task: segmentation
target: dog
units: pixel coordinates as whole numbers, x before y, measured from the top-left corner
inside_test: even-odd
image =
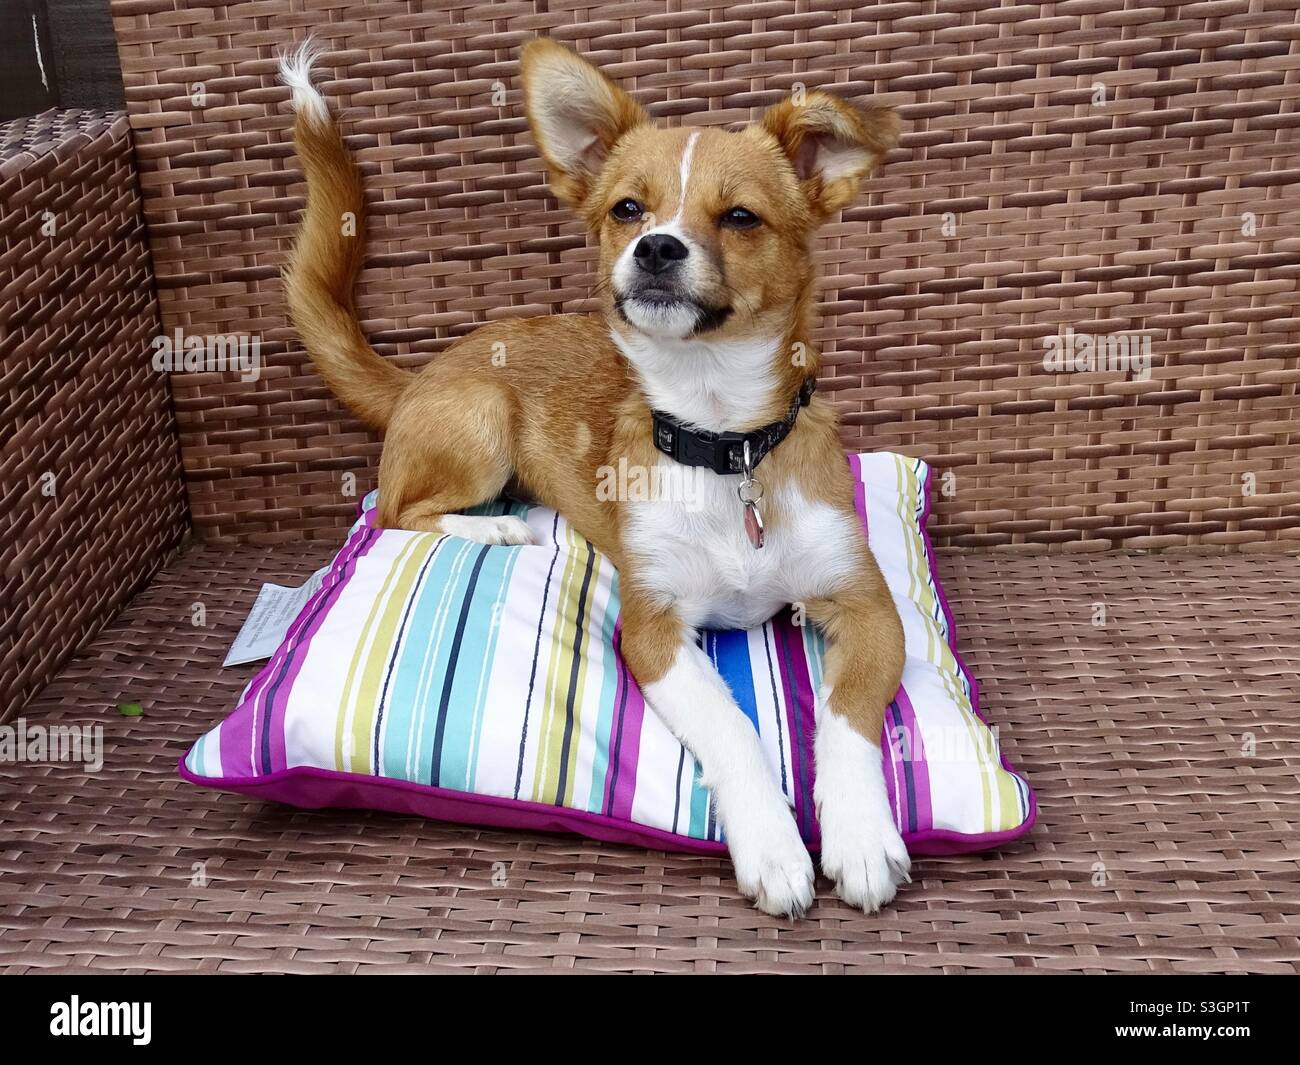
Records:
[[[880,747],[884,711],[899,687],[904,657],[902,623],[855,514],[854,488],[832,407],[811,393],[819,358],[809,338],[814,304],[810,239],[816,227],[848,203],[898,138],[899,120],[889,108],[858,108],[818,90],[777,104],[744,130],[657,127],[635,100],[587,61],[555,42],[536,39],[521,54],[526,116],[556,198],[577,212],[599,244],[600,312],[507,320],[478,327],[415,374],[386,361],[370,346],[357,319],[352,291],[364,256],[363,184],[325,101],[313,83],[311,45],[283,58],[280,77],[291,89],[295,144],[307,181],[307,204],[284,277],[291,317],[325,383],[360,420],[385,432],[377,516],[382,527],[442,533],[490,544],[531,543],[529,527],[516,517],[460,514],[515,485],[562,514],[619,568],[622,615],[621,652],[649,704],[696,758],[721,823],[740,890],[770,915],[800,916],[814,901],[815,868],[754,730],[696,638],[701,627],[748,628],[795,602],[827,637],[826,686],[817,699],[814,797],[821,830],[821,867],[846,902],[871,913],[891,900],[909,874],[909,857],[890,813]],[[652,471],[693,467],[698,474],[693,498],[612,498],[595,490],[602,469],[620,466]]]

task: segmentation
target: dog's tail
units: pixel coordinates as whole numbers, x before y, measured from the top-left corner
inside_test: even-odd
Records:
[[[310,38],[297,49],[281,58],[280,79],[292,89],[295,146],[307,179],[307,202],[300,229],[285,272],[285,287],[291,316],[317,369],[331,389],[359,419],[376,428],[386,427],[397,400],[413,375],[384,360],[366,340],[357,317],[352,290],[364,257],[364,203],[361,179],[323,97],[311,83],[311,66],[320,53]]]

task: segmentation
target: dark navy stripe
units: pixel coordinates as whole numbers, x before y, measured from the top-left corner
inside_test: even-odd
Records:
[[[908,831],[917,831],[916,806],[916,794],[913,764],[914,752],[913,745],[920,738],[911,735],[905,724],[899,707],[896,701],[891,701],[888,710],[896,726],[904,741],[901,762],[903,770],[907,803]]]
[[[543,598],[539,614],[527,696],[526,700],[519,748],[516,778],[513,797],[518,800],[521,787],[522,775],[527,740],[529,715],[539,660],[540,643],[553,572],[561,551],[557,530],[559,517],[558,513],[554,516],[552,535],[555,546],[555,551],[549,567],[543,591]]]
[[[768,636],[776,640],[776,630],[774,624],[770,621],[763,624],[764,646],[772,694],[776,727],[775,733],[777,739],[780,758],[781,784],[783,792],[788,789],[786,755],[784,747],[784,729],[781,717],[782,700],[778,692],[775,671]]]
[[[445,733],[447,712],[455,677],[455,671],[467,621],[479,576],[490,545],[483,545],[475,561],[461,607],[456,633],[449,655],[438,711],[438,719],[431,762],[430,782],[432,786],[440,786],[440,766]]]
[[[686,750],[683,745],[679,758],[679,762],[676,773],[676,784],[674,792],[674,806],[672,824],[672,832],[680,834],[679,826],[680,802],[682,779]]]
[[[569,750],[574,728],[574,710],[585,630],[585,620],[586,600],[590,586],[594,563],[594,551],[588,541],[587,546],[587,560],[578,604],[573,647],[573,657],[565,708],[566,718],[562,741],[561,756],[555,801],[558,806],[563,804],[569,766]]]
[[[712,800],[712,794],[709,793],[709,802],[706,809],[706,819],[705,838],[716,838],[717,824],[714,804]]]
[[[420,571],[407,602],[394,644],[394,650],[390,657],[378,703],[374,728],[374,740],[373,751],[375,775],[382,776],[380,765],[380,734],[389,687],[400,653],[401,644],[422,583],[430,565],[447,538],[444,534],[436,541]]]
[[[792,748],[802,752],[799,762],[799,779],[797,784],[802,801],[796,803],[796,813],[805,838],[809,836],[811,829],[810,821],[813,804],[808,778],[807,765],[811,752],[805,745],[802,715],[800,711],[796,674],[793,663],[788,632],[784,632],[780,639],[782,655],[790,682],[791,704],[787,708],[792,724]]]

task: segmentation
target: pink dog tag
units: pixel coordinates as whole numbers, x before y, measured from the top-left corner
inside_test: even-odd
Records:
[[[745,505],[745,526],[747,534],[752,546],[756,549],[761,549],[764,545],[764,530],[761,517],[755,504],[748,501]]]
[[[736,489],[738,497],[745,509],[745,529],[753,549],[761,549],[764,545],[764,526],[758,510],[758,504],[764,496],[763,486],[753,477],[753,467],[749,441],[745,440],[743,450],[742,467],[743,479]]]

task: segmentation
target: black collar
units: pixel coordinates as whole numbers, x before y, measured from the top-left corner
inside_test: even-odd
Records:
[[[750,444],[750,469],[756,468],[765,456],[784,440],[793,427],[801,407],[808,405],[816,386],[816,378],[809,376],[804,382],[784,418],[748,432],[714,432],[693,427],[668,414],[657,411],[652,412],[654,444],[658,450],[684,465],[710,468],[717,474],[743,473],[744,444]]]

